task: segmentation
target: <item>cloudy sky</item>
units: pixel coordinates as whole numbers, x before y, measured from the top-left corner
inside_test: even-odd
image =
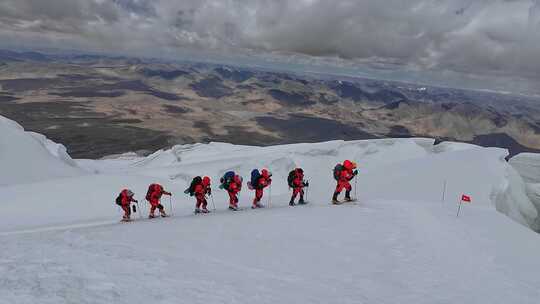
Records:
[[[0,48],[3,41],[26,46],[65,48],[157,56],[172,56],[197,52],[227,56],[246,56],[274,61],[343,67],[367,67],[369,71],[373,70],[414,73],[418,79],[435,78],[459,79],[497,86],[506,83],[506,89],[535,91],[540,79],[540,0],[0,0]]]

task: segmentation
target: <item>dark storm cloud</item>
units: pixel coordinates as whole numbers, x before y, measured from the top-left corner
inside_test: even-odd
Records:
[[[157,50],[200,49],[237,54],[241,53],[274,56],[282,54],[318,61],[330,60],[345,65],[349,63],[375,63],[381,67],[398,66],[414,70],[445,70],[462,73],[503,75],[537,78],[540,73],[540,1],[522,0],[288,0],[16,0],[3,0],[0,4],[0,35],[19,35],[24,39],[46,39],[91,48],[121,51],[132,50]]]

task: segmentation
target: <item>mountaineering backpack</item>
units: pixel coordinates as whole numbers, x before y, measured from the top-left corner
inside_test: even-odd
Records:
[[[229,171],[224,174],[224,175],[220,180],[221,186],[220,184],[220,188],[227,190],[229,190],[229,186],[234,179],[235,173],[234,171]]]
[[[294,180],[296,177],[296,170],[291,170],[289,174],[287,179],[288,185],[290,188],[294,188],[294,183],[293,185]]]
[[[334,168],[333,172],[334,178],[336,181],[339,180],[339,179],[344,168],[342,164],[337,164]]]
[[[153,193],[159,189],[160,187],[160,185],[156,184],[151,184],[148,189],[147,192],[146,197],[145,197],[147,201],[150,201],[152,193]]]
[[[251,177],[250,184],[252,188],[254,188],[258,187],[258,182],[261,176],[261,175],[258,169],[253,169],[251,173]]]
[[[202,184],[202,177],[198,176],[196,176],[192,181],[189,187],[185,192],[185,193],[191,195],[189,196],[194,196],[195,192],[195,187],[200,184]]]
[[[120,193],[116,199],[115,201],[118,206],[121,206],[122,204],[122,193]]]

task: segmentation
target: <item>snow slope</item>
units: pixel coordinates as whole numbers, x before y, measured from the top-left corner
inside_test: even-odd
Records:
[[[75,163],[67,153],[64,146],[54,143],[46,138],[42,135],[30,132],[25,132],[23,128],[15,122],[0,116],[0,186],[5,185],[36,182],[46,180],[53,178],[78,176],[84,172],[77,168]]]
[[[513,157],[509,162],[516,170],[523,179],[525,183],[525,190],[527,195],[531,202],[535,205],[536,209],[540,212],[540,154],[527,153],[523,153]],[[540,217],[537,217],[535,222],[531,226],[535,231],[540,231]]]
[[[3,236],[0,260],[0,303],[317,303],[537,303],[540,295],[538,271],[540,243],[536,234],[522,226],[517,225],[501,214],[473,206],[465,209],[462,217],[456,219],[454,208],[441,208],[438,204],[382,200],[373,200],[354,206],[334,207],[323,205],[216,214],[196,217],[183,214],[171,219],[19,235]]]
[[[522,153],[515,156],[508,161],[520,174],[523,178],[525,182],[530,183],[540,183],[540,154],[530,153]]]
[[[0,303],[381,303],[536,303],[540,297],[540,258],[540,237],[529,228],[538,222],[538,213],[521,176],[505,160],[506,150],[451,143],[434,146],[430,139],[397,139],[288,145],[262,148],[216,143],[177,146],[143,158],[130,154],[107,160],[72,160],[53,143],[10,126],[11,140],[22,153],[0,154],[0,164],[16,163],[27,171],[14,182],[0,184],[0,243]],[[182,194],[193,175],[210,175],[214,181],[231,168],[247,177],[253,167],[268,167],[274,174],[271,202],[267,190],[264,201],[270,208],[232,213],[226,210],[226,194],[214,187],[216,212],[209,215],[192,215],[193,199]],[[173,206],[172,218],[119,223],[120,213],[113,201],[121,187],[130,187],[142,202],[148,184],[158,181],[174,193],[173,200],[163,202],[168,211]],[[336,163],[345,159],[357,160],[360,171],[357,187],[358,205],[330,206],[329,202],[334,186],[331,170]],[[296,166],[303,167],[311,184],[308,195],[309,206],[288,208],[289,190],[286,184],[287,173]],[[456,217],[457,200],[463,193],[472,196],[474,203],[464,206],[460,218]],[[239,205],[248,207],[253,194],[243,189]],[[45,171],[33,172],[24,157],[31,154],[39,162],[33,165]],[[10,171],[1,170],[0,180],[9,180]],[[145,215],[148,207],[143,203],[139,205]]]

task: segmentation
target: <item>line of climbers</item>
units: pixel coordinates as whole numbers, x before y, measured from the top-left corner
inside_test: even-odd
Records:
[[[345,201],[348,202],[352,201],[351,194],[352,187],[350,181],[356,177],[358,173],[356,163],[346,159],[342,164],[338,164],[334,167],[333,176],[337,183],[332,199],[332,204],[342,204],[337,198],[344,189],[345,191]],[[208,207],[207,195],[212,196],[210,176],[196,176],[192,181],[190,185],[183,193],[188,194],[196,199],[195,213],[209,213]],[[264,193],[264,189],[271,186],[272,182],[272,173],[266,169],[259,170],[254,168],[251,173],[251,179],[247,183],[248,188],[254,191],[255,195],[252,204],[252,209],[262,208],[266,207],[261,202]],[[229,198],[229,209],[233,211],[238,211],[239,194],[242,189],[243,178],[233,171],[228,171],[220,179],[220,183],[219,188],[228,192]],[[288,186],[292,189],[292,193],[289,203],[290,206],[295,206],[296,197],[299,197],[298,204],[302,205],[308,203],[304,198],[305,193],[304,188],[309,186],[309,182],[304,179],[304,172],[302,168],[296,168],[289,173],[287,180]],[[149,218],[155,218],[155,209],[159,210],[161,217],[167,217],[164,207],[160,202],[162,195],[172,196],[172,193],[165,190],[162,185],[155,183],[150,185],[145,198],[151,206],[150,209]],[[121,191],[116,200],[116,204],[120,206],[124,212],[123,221],[130,221],[132,209],[136,213],[136,206],[130,204],[133,202],[138,204],[138,201],[134,199],[134,194],[130,189],[125,189]]]

